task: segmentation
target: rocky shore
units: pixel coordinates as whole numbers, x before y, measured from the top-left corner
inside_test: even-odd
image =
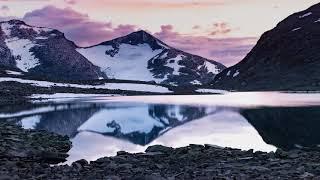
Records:
[[[132,154],[125,152],[118,152],[117,156],[113,157],[106,157],[90,162],[84,160],[80,160],[72,163],[72,165],[52,165],[65,161],[68,151],[71,147],[71,142],[65,137],[42,131],[25,130],[15,125],[5,122],[0,122],[0,139],[1,143],[0,152],[0,180],[9,179],[108,179],[112,180],[125,179],[144,179],[148,180],[183,179],[320,179],[320,151],[316,150],[294,150],[289,152],[285,152],[279,149],[275,152],[267,152],[242,151],[238,149],[224,148],[211,145],[189,145],[189,146],[175,149],[158,145],[149,147],[145,153]]]

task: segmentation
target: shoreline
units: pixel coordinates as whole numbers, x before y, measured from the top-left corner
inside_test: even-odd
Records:
[[[287,179],[294,178],[308,179],[309,178],[320,178],[320,150],[294,150],[286,152],[279,149],[275,152],[263,152],[259,151],[255,152],[253,150],[243,151],[238,149],[224,148],[212,145],[190,145],[186,147],[176,148],[166,147],[159,145],[148,147],[145,153],[137,153],[133,154],[122,151],[118,152],[116,157],[104,157],[94,161],[79,160],[69,165],[51,165],[64,162],[71,147],[71,143],[68,137],[65,137],[44,131],[26,130],[16,125],[6,122],[0,122],[0,132],[1,140],[3,145],[0,149],[1,154],[0,159],[1,177],[9,179],[116,179],[208,179],[217,178],[228,179],[232,178],[241,179],[255,179],[264,178],[268,179],[281,178]]]

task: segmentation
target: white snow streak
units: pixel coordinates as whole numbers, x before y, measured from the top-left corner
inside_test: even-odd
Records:
[[[235,77],[239,75],[241,73],[237,70],[233,75],[233,77]]]
[[[52,87],[56,86],[59,87],[67,87],[80,88],[89,89],[94,88],[99,89],[120,90],[136,91],[143,92],[152,92],[167,93],[172,92],[165,87],[154,85],[143,84],[123,83],[108,83],[101,85],[84,85],[76,84],[58,83],[43,81],[29,80],[17,78],[7,78],[2,77],[1,79],[0,77],[0,82],[11,81],[13,81],[23,83],[32,84],[33,86],[44,87]]]
[[[202,85],[202,83],[198,80],[194,80],[190,82],[191,84],[198,85]]]
[[[299,28],[292,29],[292,32],[296,31],[301,29],[301,27],[297,27]]]
[[[13,71],[7,70],[6,69],[6,74],[11,75],[22,75],[22,73],[20,72]]]
[[[200,89],[196,90],[196,92],[203,93],[209,93],[220,94],[224,94],[228,92],[228,91],[216,89]]]
[[[299,16],[300,19],[308,16],[312,15],[312,12],[309,12],[303,15]]]

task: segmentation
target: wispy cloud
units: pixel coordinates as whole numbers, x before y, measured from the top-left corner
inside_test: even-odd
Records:
[[[51,27],[59,30],[65,33],[68,38],[75,41],[80,45],[85,46],[95,44],[118,36],[122,36],[136,30],[136,26],[126,24],[114,25],[110,22],[100,22],[91,20],[88,15],[77,12],[70,8],[66,8],[62,9],[52,6],[48,6],[41,9],[35,10],[24,15],[23,20],[32,25]]]
[[[115,8],[147,8],[145,7],[152,8],[177,8],[181,9],[182,8],[195,7],[214,6],[221,5],[225,4],[225,2],[230,0],[196,0],[198,1],[192,0],[181,0],[177,1],[167,0],[118,0],[89,0],[91,1],[85,0],[63,0],[67,3],[73,2],[71,3],[74,4],[89,4],[92,6],[97,6],[101,7],[106,6],[111,6]]]
[[[184,35],[178,32],[174,31],[174,25],[163,25],[160,32],[155,33],[154,35],[168,44],[179,49],[195,54],[214,60],[221,62],[228,66],[233,65],[238,62],[244,58],[246,54],[250,51],[257,41],[256,37],[229,38],[212,38],[205,36],[200,36]]]

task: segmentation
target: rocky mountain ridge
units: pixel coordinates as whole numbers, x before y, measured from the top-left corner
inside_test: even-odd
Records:
[[[273,29],[263,34],[257,44],[247,56],[239,63],[231,67],[226,69],[218,75],[217,75],[212,83],[214,87],[223,89],[244,91],[253,90],[320,90],[320,62],[319,64],[320,52],[318,49],[320,48],[320,4],[316,4],[306,10],[293,14],[281,22]]]
[[[139,81],[150,81],[168,85],[199,85],[208,84],[214,77],[214,76],[225,68],[222,64],[172,48],[145,31],[140,31],[134,32],[126,36],[107,41],[94,46],[82,48],[66,38],[63,33],[57,30],[48,28],[31,26],[19,20],[9,20],[11,21],[0,22],[0,67],[1,71],[12,70],[19,72],[25,75],[39,77],[56,80],[85,80],[108,79],[115,79]]]
[[[76,45],[65,38],[64,34],[54,29],[30,26],[19,20],[12,20],[5,22],[0,22],[1,31],[0,32],[0,63],[3,67],[17,69],[24,73],[40,77],[46,77],[49,79],[63,79],[67,80],[78,79],[97,79],[101,77],[106,78],[106,77],[99,69],[81,55],[75,51]]]
[[[125,36],[101,43],[97,45],[85,48],[79,48],[76,50],[80,53],[95,65],[101,68],[101,69],[109,78],[131,80],[154,81],[161,84],[175,85],[202,85],[207,84],[220,72],[225,68],[222,64],[199,56],[193,55],[171,47],[145,31],[141,30]]]

